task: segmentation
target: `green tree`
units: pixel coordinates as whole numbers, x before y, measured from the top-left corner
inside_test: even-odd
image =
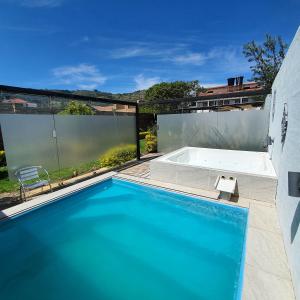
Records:
[[[153,86],[146,90],[145,95],[145,100],[152,101],[150,100],[161,99],[171,99],[182,98],[190,96],[194,93],[197,93],[201,88],[198,81],[176,81],[174,82],[164,82],[153,85]]]
[[[177,106],[177,104],[171,105],[173,104],[164,104],[166,105],[158,104],[154,104],[155,100],[166,100],[182,98],[191,97],[195,95],[203,89],[199,84],[197,80],[193,81],[185,81],[165,82],[159,83],[154,85],[145,91],[144,100],[145,98],[145,103],[140,111],[145,112],[157,113],[164,111],[170,111]]]
[[[243,52],[248,61],[255,64],[250,66],[253,76],[252,80],[253,80],[263,85],[265,88],[270,89],[277,74],[279,70],[286,53],[287,45],[280,36],[276,37],[272,37],[271,35],[267,34],[265,40],[262,45],[257,44],[254,40],[244,45]]]
[[[93,115],[95,114],[93,110],[87,105],[83,103],[76,101],[70,101],[64,110],[59,113],[61,115]]]

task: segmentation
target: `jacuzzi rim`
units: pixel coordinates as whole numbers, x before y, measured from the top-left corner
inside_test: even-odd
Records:
[[[256,177],[260,177],[274,179],[278,179],[275,169],[273,167],[275,175],[268,175],[256,173],[243,172],[239,171],[230,170],[215,168],[208,167],[204,166],[200,166],[178,162],[173,162],[167,159],[170,157],[177,154],[184,150],[193,149],[200,149],[215,150],[230,151],[249,152],[260,153],[268,155],[268,153],[266,152],[258,152],[252,151],[236,150],[224,149],[214,148],[194,147],[190,147],[186,146],[171,152],[163,155],[150,161],[150,165],[152,161],[153,162],[157,162],[166,164],[179,165],[187,167],[195,168],[203,170],[209,170],[222,172],[227,173],[232,173],[250,176]]]

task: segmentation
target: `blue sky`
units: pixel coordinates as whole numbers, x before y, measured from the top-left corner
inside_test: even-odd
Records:
[[[85,0],[0,0],[0,40],[0,84],[37,88],[60,89],[94,89],[113,92],[127,92],[146,88],[157,82],[179,80],[198,80],[204,85],[224,84],[228,76],[245,75],[246,79],[250,79],[249,65],[242,54],[242,45],[251,40],[262,41],[265,34],[280,35],[290,43],[300,23],[300,0],[272,0],[232,1],[154,0],[109,0],[105,1]]]

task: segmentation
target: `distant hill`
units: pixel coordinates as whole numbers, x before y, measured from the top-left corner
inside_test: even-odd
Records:
[[[68,93],[78,95],[92,97],[100,98],[104,98],[128,101],[136,102],[138,100],[143,100],[144,98],[145,91],[144,90],[132,92],[133,93],[115,93],[117,94],[112,93],[104,92],[96,90],[92,91],[84,90],[78,90],[74,91],[66,90],[56,90],[54,91]]]

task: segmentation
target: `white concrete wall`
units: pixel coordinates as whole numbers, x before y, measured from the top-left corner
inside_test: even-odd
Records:
[[[276,203],[288,258],[291,271],[297,299],[300,299],[300,202],[300,198],[288,196],[288,171],[300,172],[300,26],[288,51],[287,55],[272,87],[272,102],[270,114],[270,123],[269,134],[274,140],[274,144],[268,148],[278,177],[278,183]],[[288,126],[286,138],[284,144],[281,141],[281,124],[285,102],[287,103],[288,119]],[[276,92],[276,99],[274,105],[274,98]]]

